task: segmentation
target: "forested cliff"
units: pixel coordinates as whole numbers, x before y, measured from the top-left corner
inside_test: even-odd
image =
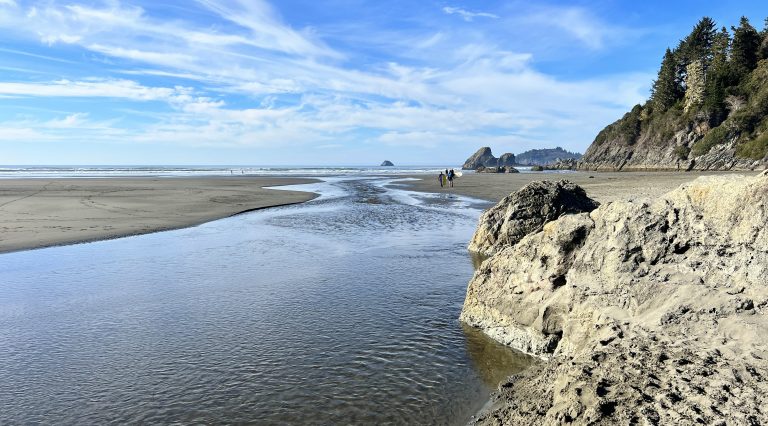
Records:
[[[762,169],[768,165],[768,18],[762,32],[755,29],[745,17],[736,27],[717,29],[716,23],[706,16],[697,23],[690,34],[673,49],[666,50],[649,100],[636,106],[622,117],[602,130],[577,164],[579,169],[600,170],[739,170]]]

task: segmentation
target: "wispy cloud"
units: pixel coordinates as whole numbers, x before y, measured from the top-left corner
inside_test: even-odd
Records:
[[[23,117],[4,122],[3,138],[21,140],[80,140],[85,132],[91,139],[210,146],[271,146],[351,147],[366,144],[431,148],[453,144],[462,152],[479,144],[496,143],[515,151],[554,142],[575,150],[590,141],[598,127],[613,120],[630,105],[643,99],[651,76],[643,74],[610,75],[599,79],[564,79],[536,70],[534,52],[499,47],[503,44],[479,30],[456,36],[450,28],[431,25],[416,29],[400,40],[370,28],[365,37],[380,47],[380,57],[360,59],[342,43],[322,39],[309,29],[292,27],[264,0],[197,0],[198,11],[214,21],[188,18],[162,19],[150,10],[111,1],[61,5],[47,1],[14,8],[0,19],[1,31],[46,46],[42,53],[3,47],[2,51],[46,62],[57,61],[75,67],[86,54],[100,61],[76,78],[20,81],[0,81],[0,97],[32,99],[78,99],[71,113],[33,120]],[[542,21],[548,29],[560,28],[593,49],[604,45],[607,33],[598,29],[599,20],[579,9],[565,7],[554,10],[528,10],[526,23]],[[441,12],[468,20],[488,18],[500,25],[504,19],[492,13],[445,7]],[[140,124],[118,118],[131,108],[135,108]],[[58,58],[60,52],[77,50],[78,60]],[[102,102],[108,98],[121,101],[113,112]],[[93,100],[93,111],[79,109],[85,100]],[[437,20],[453,22],[434,10]]]
[[[442,9],[444,13],[451,15],[457,15],[463,18],[465,21],[470,22],[475,18],[486,18],[497,19],[500,17],[498,15],[486,12],[474,12],[470,11],[457,7],[449,7],[447,6]]]
[[[529,13],[516,18],[517,22],[528,27],[538,26],[552,30],[557,30],[570,36],[592,49],[599,49],[605,47],[608,42],[625,39],[629,34],[629,30],[618,27],[597,17],[584,8],[570,6],[558,7],[538,5],[532,7]]]
[[[129,80],[108,80],[78,81],[60,80],[50,82],[38,83],[0,82],[0,94],[28,97],[47,97],[98,98],[120,98],[138,101],[152,101],[156,100],[171,101],[188,98],[189,89],[178,87],[173,88],[157,87],[148,87]]]

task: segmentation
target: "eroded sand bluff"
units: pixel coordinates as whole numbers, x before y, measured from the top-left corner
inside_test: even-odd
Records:
[[[505,237],[496,235],[492,256],[483,263],[470,282],[461,319],[500,341],[547,360],[501,384],[494,406],[478,418],[478,424],[726,424],[762,424],[768,422],[768,271],[768,171],[756,177],[730,176],[702,177],[654,200],[606,203],[588,212],[563,211],[558,217],[524,231],[514,223],[493,223],[491,227],[509,234]],[[496,209],[505,212],[514,196],[505,198]],[[489,224],[482,221],[478,233],[487,233]],[[511,216],[498,214],[495,219],[502,222]],[[474,240],[488,241],[477,235]]]

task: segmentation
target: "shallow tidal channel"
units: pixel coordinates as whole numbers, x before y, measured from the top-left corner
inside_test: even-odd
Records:
[[[329,178],[323,183],[290,187],[316,191],[322,195],[311,202],[248,213],[186,229],[107,241],[0,255],[0,424],[211,423],[302,424],[465,424],[486,402],[490,393],[504,377],[527,366],[527,358],[460,324],[458,318],[473,265],[466,248],[482,206],[466,198],[414,193],[398,189],[382,178]]]

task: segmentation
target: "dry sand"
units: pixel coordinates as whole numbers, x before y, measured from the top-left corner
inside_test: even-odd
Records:
[[[436,176],[411,176],[423,180],[406,183],[405,188],[424,192],[453,193],[490,201],[494,203],[532,181],[567,179],[583,187],[589,196],[601,202],[657,197],[678,187],[682,184],[704,175],[741,174],[753,176],[760,172],[598,172],[538,173],[484,174],[467,173],[456,180],[454,188],[441,188]]]
[[[266,189],[263,187],[313,182],[306,179],[250,177],[211,177],[207,178],[100,178],[54,179],[0,179],[0,253],[14,251],[128,236],[191,226],[255,209],[303,202],[314,198],[315,194],[303,192]]]

